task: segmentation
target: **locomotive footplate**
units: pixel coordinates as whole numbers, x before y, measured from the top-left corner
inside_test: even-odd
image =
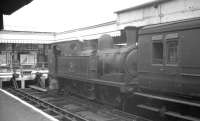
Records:
[[[130,84],[123,82],[106,81],[104,80],[91,78],[91,79],[85,78],[79,77],[81,78],[77,77],[76,77],[69,75],[66,76],[65,74],[64,78],[69,79],[77,80],[81,82],[81,81],[90,83],[102,85],[116,87],[120,88],[121,92],[123,92],[132,91],[135,87],[136,83],[137,85],[136,81],[134,84],[133,82]],[[58,74],[58,77],[63,78],[63,76],[59,76]]]

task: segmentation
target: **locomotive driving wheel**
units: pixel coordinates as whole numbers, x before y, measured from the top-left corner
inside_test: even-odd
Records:
[[[94,84],[83,84],[82,91],[81,91],[83,96],[91,100],[94,100],[96,98],[95,93],[95,88]]]
[[[100,102],[110,105],[114,107],[120,108],[119,107],[121,106],[122,100],[120,93],[120,89],[119,91],[117,88],[106,86],[102,86],[98,88],[98,98]]]

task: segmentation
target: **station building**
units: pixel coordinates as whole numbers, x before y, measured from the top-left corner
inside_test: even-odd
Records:
[[[100,36],[104,34],[108,34],[117,40],[122,39],[122,42],[124,42],[121,34],[124,28],[128,26],[133,26],[140,27],[148,25],[156,24],[174,21],[192,18],[200,17],[200,4],[199,0],[157,0],[140,5],[114,12],[118,15],[116,20],[92,26],[72,30],[56,33],[39,32],[17,31],[9,31],[5,30],[0,32],[0,88],[2,79],[6,79],[1,75],[7,73],[12,75],[12,68],[29,69],[34,69],[39,67],[43,68],[48,59],[48,48],[51,43],[58,42],[76,40],[82,41],[87,40],[97,40]],[[0,112],[0,118],[6,120],[25,121],[24,114],[29,116],[30,121],[42,119],[48,121],[53,121],[53,120],[42,115],[35,110],[26,108],[22,104],[18,99],[11,99],[11,97],[0,89],[0,93],[2,98]],[[27,4],[33,0],[4,0],[0,2],[0,29],[3,29],[3,14],[10,14],[26,4]],[[9,115],[17,112],[24,112],[19,115]],[[27,78],[20,78],[21,80],[25,80]],[[20,108],[12,108],[17,106]],[[4,1],[7,4],[3,4]],[[6,8],[2,7],[6,5]],[[23,83],[25,81],[20,81]],[[34,115],[32,115],[34,111]]]
[[[193,18],[200,17],[200,1],[198,0],[155,0],[150,2],[136,6],[120,10],[115,12],[116,15],[117,13],[117,24],[118,28],[123,28],[127,26],[142,26],[154,24],[164,23],[168,22],[181,20]]]
[[[92,26],[77,29],[56,33],[55,41],[61,41],[78,40],[82,40],[80,41],[87,40],[97,39],[103,34],[108,34],[112,36],[113,37],[119,36],[123,36],[120,31],[122,31],[125,27],[130,26],[140,27],[148,25],[157,24],[176,21],[187,19],[200,17],[200,4],[199,0],[154,0],[143,4],[124,9],[114,12],[117,16],[116,20],[107,22],[100,24]]]

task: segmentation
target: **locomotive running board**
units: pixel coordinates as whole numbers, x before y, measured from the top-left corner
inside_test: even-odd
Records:
[[[126,85],[126,83],[120,82],[118,82],[106,81],[99,79],[90,79],[88,80],[93,81],[98,84],[103,84],[111,86],[116,86],[121,87]]]
[[[179,118],[192,121],[199,121],[200,119],[196,118],[190,116],[182,115],[178,113],[170,111],[163,112],[164,115],[166,115]],[[141,105],[137,105],[138,108],[143,108],[141,109],[149,110],[154,112],[158,112],[158,114],[161,110],[157,108],[145,105],[139,104]]]
[[[44,92],[48,91],[46,90],[48,89],[41,88],[37,86],[31,85],[29,87],[36,90]]]
[[[157,96],[149,94],[142,93],[136,92],[133,94],[140,96],[151,98],[159,100],[167,101],[171,102],[178,103],[182,104],[187,105],[198,107],[200,107],[200,104],[194,102],[190,102],[186,100],[183,100],[177,99],[166,97],[161,96]]]
[[[92,83],[106,85],[110,86],[123,87],[127,85],[124,81],[124,84],[123,82],[119,82],[107,81],[99,79],[91,78],[87,78],[77,77],[79,76],[75,77],[68,75],[66,76],[65,74],[64,78],[73,79],[80,81],[82,81]],[[62,76],[64,75],[57,75],[58,77],[62,77],[63,78]]]

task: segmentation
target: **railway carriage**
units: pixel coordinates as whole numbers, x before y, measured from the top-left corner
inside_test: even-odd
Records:
[[[153,25],[142,28],[139,33],[139,38],[138,61],[138,80],[138,85],[141,89],[133,94],[137,96],[142,97],[140,104],[137,106],[143,109],[148,110],[165,115],[183,119],[188,120],[199,120],[192,117],[198,117],[199,110],[200,82],[200,57],[199,50],[200,40],[199,42],[200,34],[200,21],[198,17],[194,19],[186,20],[176,22],[166,23],[158,25]]]

